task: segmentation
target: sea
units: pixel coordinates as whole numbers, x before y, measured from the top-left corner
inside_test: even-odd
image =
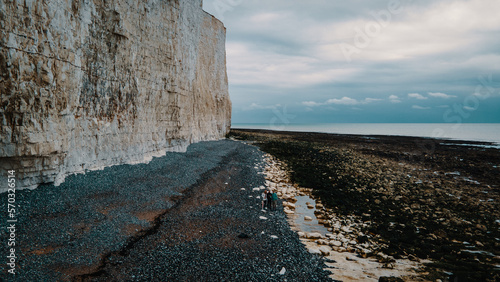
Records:
[[[423,137],[453,140],[488,142],[492,144],[482,146],[500,149],[500,123],[463,123],[459,124],[445,123],[327,123],[305,124],[274,124],[242,123],[232,124],[232,128],[251,129],[266,129],[282,131],[316,132],[327,133],[366,135],[383,135],[402,136]]]

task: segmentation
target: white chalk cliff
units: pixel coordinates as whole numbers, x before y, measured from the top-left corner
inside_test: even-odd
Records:
[[[0,192],[7,190],[7,170],[16,169],[17,188],[34,188],[40,183],[61,183],[68,174],[119,164],[144,162],[167,151],[182,151],[192,142],[223,138],[230,128],[231,103],[229,98],[225,57],[225,28],[221,22],[202,10],[202,0],[152,0],[146,1],[124,0],[105,1],[93,0],[49,0],[41,1],[9,0],[0,2],[0,161],[1,177]]]

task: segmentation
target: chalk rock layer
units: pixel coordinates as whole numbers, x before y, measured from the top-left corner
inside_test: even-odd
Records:
[[[66,175],[118,164],[144,162],[167,151],[182,151],[192,142],[224,138],[230,127],[231,104],[228,93],[225,57],[225,28],[221,22],[202,10],[202,0],[152,0],[146,1],[124,0],[105,1],[95,0],[69,0],[17,1],[0,1],[0,146],[1,192],[6,190],[6,170],[16,170],[17,188],[34,188],[40,183],[61,183]]]

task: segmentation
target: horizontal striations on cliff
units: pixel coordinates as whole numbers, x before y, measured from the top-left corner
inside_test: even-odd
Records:
[[[108,1],[90,0],[47,0],[43,1],[0,1],[0,167],[4,178],[7,170],[15,169],[19,188],[34,188],[40,183],[61,183],[66,175],[118,164],[143,162],[169,151],[182,151],[192,142],[223,138],[230,128],[231,103],[229,97],[225,58],[225,29],[222,23],[201,9],[201,0],[157,0],[145,1],[123,0]]]

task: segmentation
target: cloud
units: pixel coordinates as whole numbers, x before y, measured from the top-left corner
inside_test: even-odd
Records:
[[[390,95],[389,97],[389,101],[392,103],[400,103],[402,102],[399,98],[398,96],[394,95]]]
[[[413,105],[412,108],[414,109],[423,110],[427,110],[432,108],[429,107],[425,107],[417,105]]]
[[[322,105],[322,103],[318,103],[313,101],[304,101],[300,104],[302,104],[308,107],[313,107]]]
[[[339,98],[341,99],[335,98],[329,99],[324,102],[304,101],[300,104],[310,107],[329,105],[360,105],[367,104],[379,101],[382,101],[382,99],[372,98],[366,98],[362,100],[356,100],[356,99],[344,96],[345,97]]]
[[[387,9],[381,5],[378,9],[371,11],[370,15],[366,15],[330,25],[330,42],[322,46],[325,53],[333,54],[342,53],[342,46],[350,45],[356,52],[350,57],[355,61],[398,61],[439,55],[460,50],[460,46],[466,46],[472,48],[485,39],[481,36],[473,36],[478,32],[497,32],[500,25],[500,20],[488,5],[493,5],[496,9],[500,9],[500,2],[492,0],[472,0],[470,1],[432,1],[436,3],[409,4],[413,1],[403,1],[403,12],[397,15],[392,14],[390,20],[385,22],[374,18],[373,14],[379,12],[388,14]],[[343,38],[342,42],[338,42],[338,38]],[[338,52],[333,52],[336,48]]]
[[[280,104],[272,105],[262,105],[255,103],[253,103],[248,106],[243,108],[243,110],[247,111],[250,110],[272,110],[277,108],[281,106]]]
[[[449,95],[444,93],[436,92],[428,92],[428,95],[432,97],[435,97],[447,99],[451,98],[455,98],[458,96],[453,95]]]
[[[326,104],[330,104],[345,105],[356,105],[360,103],[355,99],[347,97],[343,97],[340,99],[330,99],[326,101]]]
[[[366,103],[364,104],[380,101],[382,101],[382,99],[374,98],[365,98],[362,103]]]
[[[226,31],[227,72],[235,119],[251,122],[257,116],[248,109],[270,109],[277,103],[294,105],[290,111],[309,111],[300,117],[312,122],[324,122],[332,119],[332,115],[321,115],[330,107],[336,107],[340,113],[356,107],[366,110],[355,117],[341,115],[354,121],[382,122],[398,119],[404,120],[441,122],[444,109],[437,106],[456,100],[462,101],[470,96],[483,100],[487,99],[468,121],[487,122],[500,122],[500,117],[497,113],[500,106],[500,48],[500,19],[497,15],[500,8],[500,0],[441,0],[401,1],[404,11],[392,15],[386,24],[376,20],[376,14],[387,10],[388,0],[365,1],[361,7],[357,1],[291,0],[278,0],[228,1],[230,10],[217,11],[220,0],[204,0],[203,7],[216,16],[222,15]],[[358,53],[353,54],[349,63],[340,48],[341,44],[349,44],[357,48]],[[420,108],[433,107],[428,111],[408,111],[414,104],[420,104]],[[369,40],[364,45],[362,36]],[[339,92],[341,96],[328,96]],[[487,75],[484,79],[477,77]]]
[[[324,64],[321,60],[310,56],[298,54],[288,54],[280,50],[276,50],[262,44],[255,46],[255,43],[232,42],[227,42],[227,67],[229,83],[237,85],[248,85],[287,88],[302,87],[326,83],[339,82],[347,80],[358,71],[355,67],[334,67],[328,64]]]
[[[429,99],[426,97],[425,97],[418,93],[409,93],[408,96],[409,98],[413,98],[421,100]]]
[[[283,13],[265,12],[263,13],[255,14],[250,18],[250,22],[255,25],[256,24],[264,25],[267,26],[276,25],[277,22],[285,20],[287,17],[287,15]]]

